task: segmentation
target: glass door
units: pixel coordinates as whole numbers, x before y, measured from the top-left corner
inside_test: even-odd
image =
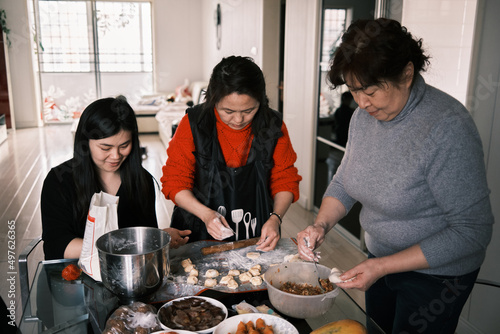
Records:
[[[38,0],[37,5],[37,49],[41,87],[43,99],[43,118],[46,123],[61,122],[71,122],[74,118],[78,118],[84,107],[97,98],[122,94],[132,103],[139,100],[140,96],[153,91],[151,4],[147,2],[132,2],[77,0]]]
[[[331,57],[340,43],[342,35],[353,20],[374,17],[375,7],[375,0],[355,0],[351,1],[333,0],[324,0],[322,14],[321,56],[319,69],[320,87],[318,99],[316,151],[314,190],[314,207],[319,209],[325,191],[341,162],[345,151],[346,139],[350,116],[357,106],[354,102],[346,87],[340,87],[335,90],[331,90],[326,78],[330,63]],[[338,225],[346,237],[363,248],[362,232],[359,222],[359,213],[362,206],[357,202],[347,216],[340,220]]]

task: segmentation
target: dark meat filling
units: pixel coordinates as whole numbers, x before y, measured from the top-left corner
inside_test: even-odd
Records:
[[[304,283],[300,284],[289,282],[285,282],[280,288],[280,290],[289,293],[299,295],[317,295],[332,291],[334,287],[332,283],[327,279],[321,279],[321,284],[325,290],[324,293],[319,286],[313,286],[309,284]]]
[[[225,318],[225,314],[220,307],[215,306],[203,299],[194,297],[174,302],[168,307],[161,307],[159,314],[159,320],[166,326],[173,329],[181,329],[193,331],[198,331],[207,329],[217,325]]]

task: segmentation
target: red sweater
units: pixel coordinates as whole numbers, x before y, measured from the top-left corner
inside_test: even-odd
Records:
[[[168,158],[165,167],[163,165],[162,190],[166,198],[175,202],[175,195],[180,191],[186,189],[191,190],[194,184],[195,166],[195,158],[193,154],[195,147],[189,122],[188,115],[185,115],[179,124],[174,136],[169,143],[167,151]],[[281,129],[284,135],[278,139],[273,155],[274,165],[271,171],[270,184],[271,195],[274,199],[275,194],[282,191],[287,191],[293,193],[295,202],[299,197],[299,183],[302,179],[294,165],[297,156],[292,146],[287,129],[283,122]],[[251,130],[251,124],[240,130],[234,130],[220,120],[218,113],[214,112],[216,116],[216,125],[218,138],[227,166],[233,168],[244,166],[247,160],[253,137]]]

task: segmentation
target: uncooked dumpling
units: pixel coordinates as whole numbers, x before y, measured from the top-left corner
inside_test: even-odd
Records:
[[[187,279],[187,284],[196,285],[198,282],[198,278],[195,276],[189,276]]]
[[[215,287],[217,284],[217,280],[212,278],[207,278],[205,281],[204,286],[207,287],[212,288],[210,287]]]
[[[192,271],[194,268],[195,270],[195,266],[192,264],[187,265],[185,268],[184,266],[184,271],[188,273]]]
[[[233,277],[228,275],[223,277],[222,277],[219,283],[225,285],[227,285],[229,281],[233,279]]]
[[[192,269],[189,273],[190,276],[198,276],[199,274],[198,270],[196,269]]]
[[[300,262],[302,261],[299,256],[299,254],[289,254],[291,255],[286,255],[284,258],[284,262]]]
[[[182,267],[185,268],[189,265],[193,264],[192,263],[191,259],[189,258],[185,259],[181,262]]]
[[[245,272],[241,274],[240,273],[239,278],[241,282],[246,282],[251,281],[249,280],[253,277],[252,276],[249,272]]]
[[[219,272],[217,270],[213,269],[208,269],[205,274],[205,277],[212,278],[219,276]]]
[[[256,268],[251,268],[249,271],[249,273],[253,276],[259,276],[260,274],[260,270]]]
[[[255,286],[261,285],[262,283],[262,278],[259,276],[255,276],[250,279],[251,284]]]
[[[234,279],[230,279],[232,280],[229,280],[227,286],[229,287],[227,288],[234,289],[238,288],[238,284]]]
[[[236,269],[231,269],[230,271],[229,269],[228,275],[231,276],[238,276],[240,275],[240,271]]]
[[[249,252],[246,254],[247,258],[254,259],[256,259],[260,257],[260,253],[258,252]]]
[[[251,267],[253,268],[250,269],[256,269],[260,271],[262,270],[261,267],[261,265],[259,264],[257,264]]]

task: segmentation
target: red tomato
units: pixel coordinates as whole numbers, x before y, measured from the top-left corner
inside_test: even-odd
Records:
[[[74,264],[70,264],[64,268],[61,275],[64,280],[71,281],[76,279],[80,276],[81,272],[81,269],[77,266]]]

